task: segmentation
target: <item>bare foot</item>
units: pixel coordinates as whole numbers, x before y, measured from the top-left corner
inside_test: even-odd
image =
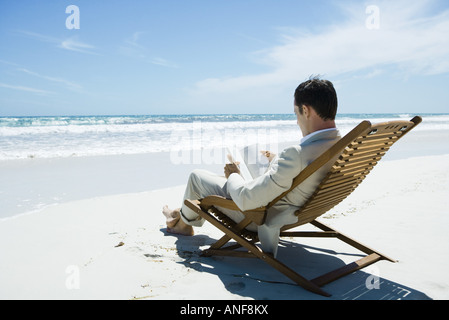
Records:
[[[180,209],[177,209],[173,210],[169,209],[167,205],[166,204],[163,208],[162,212],[166,218],[166,223],[168,228],[171,228],[175,226],[179,220],[180,218]]]
[[[193,227],[189,225],[188,225],[181,219],[180,218],[180,209],[178,209],[172,210],[167,207],[169,206],[164,206],[163,209],[163,213],[166,218],[167,230],[167,232],[175,234],[189,236],[193,236],[194,234]]]
[[[182,219],[172,228],[167,227],[167,232],[174,234],[176,234],[186,236],[192,236],[194,235],[194,231],[192,226],[185,224]]]

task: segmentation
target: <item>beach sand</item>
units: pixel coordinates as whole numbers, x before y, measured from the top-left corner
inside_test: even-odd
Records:
[[[381,261],[327,285],[322,288],[333,295],[329,298],[315,295],[294,284],[279,272],[257,259],[238,259],[227,257],[202,258],[198,253],[220,237],[221,233],[207,223],[201,228],[196,228],[194,238],[167,234],[161,209],[165,204],[173,208],[180,206],[188,173],[199,165],[172,165],[161,155],[124,156],[83,159],[13,161],[0,165],[0,171],[8,173],[12,188],[2,188],[3,195],[19,190],[21,184],[28,186],[28,197],[42,189],[50,197],[59,189],[62,201],[34,212],[0,220],[0,299],[186,299],[191,300],[284,299],[449,299],[449,235],[446,231],[449,221],[449,154],[435,143],[433,148],[420,149],[424,133],[419,132],[406,138],[390,150],[391,156],[380,163],[354,193],[338,206],[322,217],[320,221],[395,259],[397,263]],[[307,278],[312,278],[359,258],[360,252],[336,239],[288,239],[281,240],[278,258]],[[223,166],[215,164],[205,167],[220,174]]]

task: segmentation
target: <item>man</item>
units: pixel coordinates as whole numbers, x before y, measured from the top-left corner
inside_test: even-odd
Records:
[[[303,137],[298,145],[287,148],[272,160],[266,173],[251,181],[246,181],[242,178],[237,164],[227,164],[224,169],[225,176],[219,176],[203,170],[195,170],[190,176],[185,193],[184,199],[199,199],[211,195],[217,195],[233,199],[237,206],[244,211],[264,206],[291,187],[293,179],[309,164],[340,139],[340,135],[335,125],[335,119],[338,104],[336,92],[331,82],[317,78],[313,78],[300,84],[294,93],[294,109]],[[280,230],[283,226],[295,223],[297,219],[294,213],[301,207],[312,194],[334,161],[330,161],[327,165],[316,172],[268,210],[267,218],[265,224],[261,226],[249,225],[248,230],[257,231],[263,250],[276,256]],[[192,226],[202,226],[205,221],[184,204],[181,209],[170,210],[166,205],[162,210],[167,219],[167,232],[190,236],[194,234]],[[237,223],[243,219],[243,214],[239,212],[218,208]]]

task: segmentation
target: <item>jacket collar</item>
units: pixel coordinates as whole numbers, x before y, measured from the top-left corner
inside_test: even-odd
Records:
[[[316,131],[306,136],[301,139],[300,144],[302,146],[309,144],[318,140],[331,140],[335,139],[340,136],[338,129],[334,128],[331,128],[327,129]]]

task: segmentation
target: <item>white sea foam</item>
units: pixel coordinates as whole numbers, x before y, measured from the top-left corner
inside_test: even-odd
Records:
[[[31,158],[44,158],[146,153],[157,152],[168,152],[174,149],[179,150],[205,148],[220,148],[230,144],[243,145],[258,143],[274,144],[273,137],[280,143],[287,141],[298,141],[301,137],[294,115],[205,115],[185,116],[124,116],[60,117],[21,117],[0,118],[0,160]],[[374,123],[400,119],[410,119],[413,115],[405,114],[365,115],[364,114],[338,116],[336,123],[343,135],[365,118]],[[449,130],[449,115],[425,115],[423,123],[415,130]]]

